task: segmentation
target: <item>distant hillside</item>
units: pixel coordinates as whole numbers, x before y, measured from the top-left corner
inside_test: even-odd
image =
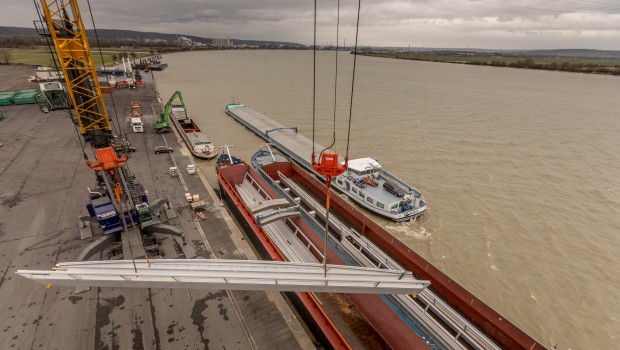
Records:
[[[129,40],[141,43],[148,41],[165,40],[169,42],[176,42],[180,36],[188,37],[193,41],[208,44],[212,44],[212,38],[208,37],[204,37],[182,34],[172,34],[153,32],[144,32],[128,30],[110,29],[98,29],[97,32],[100,40]],[[270,46],[303,47],[307,46],[298,43],[271,41],[248,40],[231,38],[230,40],[236,45],[251,45],[263,47]],[[0,26],[0,36],[36,36],[37,34],[34,28],[16,27],[10,27]],[[87,30],[87,34],[89,38],[94,38],[94,34],[93,30]]]
[[[8,27],[0,26],[0,35],[24,35],[28,36],[33,35],[37,35],[37,34],[34,28],[14,27]]]
[[[557,49],[535,50],[503,50],[491,49],[469,48],[447,48],[417,47],[403,48],[405,47],[370,47],[364,49],[369,49],[373,51],[388,51],[401,52],[405,53],[410,52],[425,53],[423,52],[466,53],[483,54],[507,56],[533,56],[563,58],[573,58],[592,59],[596,60],[601,59],[616,59],[620,58],[620,51],[612,50],[575,49]]]
[[[579,49],[557,49],[553,50],[536,50],[522,51],[523,54],[527,54],[531,55],[553,57],[574,57],[578,58],[601,59],[607,59],[612,58],[616,59],[620,58],[620,51],[610,50],[601,50]]]

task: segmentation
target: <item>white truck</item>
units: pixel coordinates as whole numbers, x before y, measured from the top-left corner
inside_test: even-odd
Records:
[[[140,117],[131,117],[130,119],[132,128],[134,133],[140,133],[144,132],[143,123]]]
[[[64,79],[63,73],[48,67],[38,67],[35,76],[31,76],[28,78],[28,82],[46,82],[60,80]]]

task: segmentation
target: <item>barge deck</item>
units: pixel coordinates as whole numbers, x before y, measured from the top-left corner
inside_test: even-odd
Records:
[[[323,246],[324,236],[321,236],[321,231],[302,219],[298,210],[278,212],[289,213],[289,218],[267,224],[258,225],[261,216],[253,214],[254,208],[266,203],[281,200],[281,195],[273,189],[249,165],[243,164],[218,169],[218,177],[222,193],[232,209],[241,214],[255,240],[259,241],[258,247],[262,249],[274,249],[278,254],[271,253],[265,257],[269,259],[298,262],[315,263],[323,260],[323,250],[318,248]],[[384,301],[384,296],[363,294],[346,294],[345,302],[351,303],[360,314],[359,323],[368,325],[362,327],[363,333],[359,332],[360,325],[354,328],[342,322],[353,309],[330,307],[325,294],[317,294],[319,304],[306,306],[318,307],[326,310],[326,315],[312,315],[321,317],[315,321],[323,332],[332,332],[331,323],[337,324],[336,334],[342,335],[343,339],[354,348],[369,348],[363,341],[373,328],[388,346],[395,349],[428,348],[428,338],[424,339],[402,319],[397,311]],[[327,260],[328,264],[348,265],[332,245],[327,252]],[[401,269],[393,271],[399,273],[405,271]],[[332,342],[331,335],[325,335]],[[305,293],[297,294],[303,298]]]

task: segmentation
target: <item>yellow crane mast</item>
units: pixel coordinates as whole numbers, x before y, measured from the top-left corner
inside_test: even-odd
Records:
[[[81,133],[86,141],[91,143],[96,148],[109,146],[112,131],[101,93],[89,44],[77,0],[41,0],[42,8],[49,31],[49,35],[53,41],[58,59],[66,80],[67,88],[72,101],[79,125]]]

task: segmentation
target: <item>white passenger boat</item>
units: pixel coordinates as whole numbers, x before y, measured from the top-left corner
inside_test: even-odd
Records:
[[[419,191],[384,170],[379,162],[372,158],[368,157],[353,160],[349,160],[347,170],[341,175],[336,177],[332,182],[333,187],[349,196],[354,202],[375,213],[395,221],[407,221],[418,217],[428,208]]]

